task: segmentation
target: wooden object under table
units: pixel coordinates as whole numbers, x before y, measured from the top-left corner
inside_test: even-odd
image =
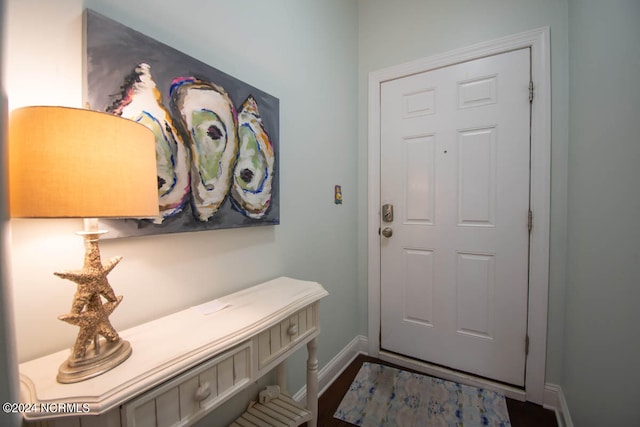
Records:
[[[128,340],[134,349],[131,357],[119,366],[95,378],[72,384],[56,383],[57,367],[68,357],[68,351],[63,351],[20,364],[21,401],[31,405],[31,411],[23,413],[26,421],[40,421],[33,425],[57,427],[100,426],[110,427],[187,426],[202,418],[238,392],[275,368],[279,385],[287,404],[295,405],[299,414],[288,425],[296,425],[308,421],[310,426],[315,427],[317,422],[317,337],[319,333],[319,301],[329,293],[318,283],[281,277],[121,332],[122,338]],[[307,384],[307,407],[303,408],[287,397],[284,361],[306,343],[308,354],[306,378]]]

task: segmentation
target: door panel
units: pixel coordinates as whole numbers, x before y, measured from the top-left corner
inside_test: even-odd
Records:
[[[435,140],[433,136],[427,136],[423,137],[406,139],[403,147],[405,151],[403,160],[404,168],[406,175],[405,180],[407,192],[405,201],[406,203],[406,212],[405,223],[418,224],[433,224],[434,218],[434,207],[435,202],[434,198],[435,170]]]
[[[528,85],[530,80],[529,49],[522,49],[385,82],[381,86],[381,202],[394,204],[394,222],[380,224],[393,229],[392,237],[381,237],[381,348],[419,359],[517,385],[524,385],[525,343],[527,313],[529,176],[530,112]]]

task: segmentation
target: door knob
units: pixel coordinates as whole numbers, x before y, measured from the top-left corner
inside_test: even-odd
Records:
[[[381,233],[384,237],[389,238],[393,235],[393,230],[389,227],[384,227],[386,228],[382,229]]]

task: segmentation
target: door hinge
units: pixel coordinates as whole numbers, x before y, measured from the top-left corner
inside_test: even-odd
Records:
[[[525,340],[525,356],[528,356],[529,352],[529,348],[530,342],[529,337],[530,336],[526,335]]]
[[[531,233],[533,226],[533,214],[531,209],[529,209],[528,214],[528,229],[529,233]]]
[[[533,81],[530,81],[529,84],[529,102],[532,103],[534,98],[534,86]]]

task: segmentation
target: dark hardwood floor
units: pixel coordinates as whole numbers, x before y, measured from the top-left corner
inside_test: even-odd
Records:
[[[340,376],[322,395],[319,399],[319,406],[318,427],[352,427],[352,424],[333,418],[333,416],[342,399],[359,370],[363,362],[367,362],[379,363],[391,366],[396,366],[368,356],[360,355],[350,364]],[[528,402],[523,402],[517,401],[507,398],[507,405],[512,426],[515,427],[558,427],[554,411],[545,409],[538,405]]]

